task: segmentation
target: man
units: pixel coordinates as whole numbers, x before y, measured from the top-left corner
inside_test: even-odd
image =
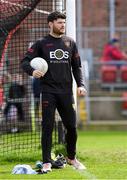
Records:
[[[16,107],[18,114],[19,121],[23,122],[25,120],[24,117],[23,106],[22,99],[24,98],[25,94],[25,88],[24,88],[22,76],[19,74],[15,74],[14,78],[9,88],[7,103],[4,110],[4,114],[7,121],[8,121],[9,118],[14,118],[9,116],[11,115],[8,115],[11,108],[12,107]]]
[[[120,43],[118,38],[114,38],[110,40],[109,43],[107,43],[104,47],[103,54],[101,58],[102,61],[107,61],[105,62],[110,61],[116,61],[114,60],[118,61],[123,60],[127,60],[127,54],[120,49]]]
[[[77,139],[76,124],[76,115],[75,110],[73,105],[74,103],[72,92],[72,71],[78,87],[77,92],[79,96],[85,96],[86,92],[83,81],[81,70],[81,63],[80,59],[75,42],[70,38],[64,35],[65,31],[65,22],[66,18],[65,14],[56,11],[49,14],[47,19],[50,30],[50,34],[38,41],[31,47],[22,61],[22,67],[24,71],[36,78],[40,78],[42,86],[42,111],[43,115],[42,126],[42,143],[43,165],[42,172],[46,172],[51,171],[52,162],[51,159],[52,135],[54,120],[54,116],[56,107],[62,119],[62,121],[67,131],[66,138],[67,158],[67,162],[71,165],[78,169],[85,169],[85,166],[79,162],[76,158],[76,143]],[[30,61],[35,57],[42,57],[47,61],[48,65],[48,71],[43,77],[43,73],[39,71],[34,69],[30,65]]]

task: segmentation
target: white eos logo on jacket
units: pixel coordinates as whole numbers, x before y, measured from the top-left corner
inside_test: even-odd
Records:
[[[50,57],[51,59],[56,58],[58,60],[64,59],[62,58],[68,59],[69,55],[69,52],[67,51],[63,51],[62,49],[58,49],[54,51],[51,51],[50,53]]]

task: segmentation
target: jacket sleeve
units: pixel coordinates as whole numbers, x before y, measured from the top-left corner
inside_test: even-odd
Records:
[[[116,48],[112,48],[111,51],[112,56],[114,59],[115,60],[124,60],[124,55],[123,54],[120,50]]]
[[[83,80],[82,69],[81,65],[81,61],[78,51],[75,41],[73,45],[72,56],[71,63],[72,67],[72,71],[78,87],[85,87]]]
[[[39,51],[39,41],[38,41],[30,47],[26,53],[24,57],[21,61],[21,67],[28,75],[32,76],[34,69],[30,66],[30,62],[33,58],[38,57],[40,56]]]

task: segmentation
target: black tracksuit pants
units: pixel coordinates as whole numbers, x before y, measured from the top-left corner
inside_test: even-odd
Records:
[[[51,157],[52,139],[52,134],[54,125],[55,115],[55,114],[56,107],[61,117],[63,123],[65,127],[67,134],[66,132],[67,154],[68,158],[73,159],[75,159],[74,158],[76,154],[76,143],[77,139],[76,124],[76,113],[74,107],[73,108],[74,100],[72,94],[64,94],[46,93],[42,93],[42,155],[42,159],[44,163],[49,162],[51,161]]]

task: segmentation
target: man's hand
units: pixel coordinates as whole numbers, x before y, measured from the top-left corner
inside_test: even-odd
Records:
[[[37,70],[34,70],[32,76],[36,78],[39,78],[44,76],[44,75],[41,71]]]
[[[87,92],[85,88],[83,87],[78,87],[77,90],[78,96],[85,96]]]

